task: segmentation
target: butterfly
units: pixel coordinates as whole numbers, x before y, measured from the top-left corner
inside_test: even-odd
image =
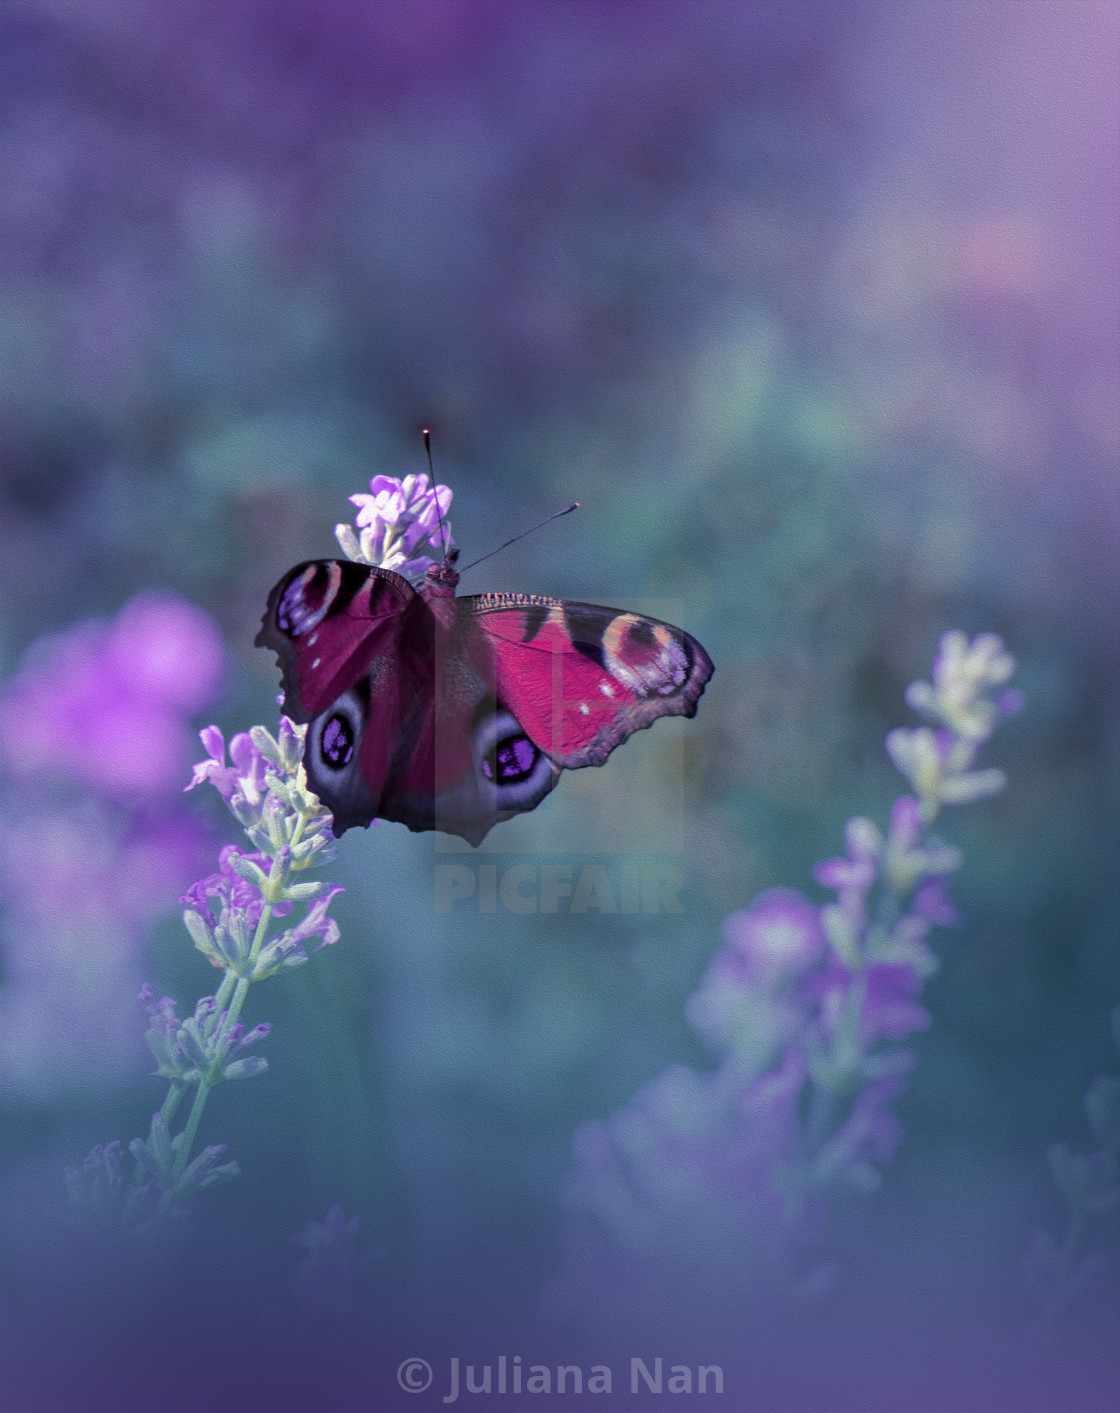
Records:
[[[341,560],[312,560],[293,567],[272,589],[255,643],[276,651],[282,674],[283,710],[293,721],[309,723],[303,755],[309,786],[333,813],[335,834],[377,818],[400,822],[415,831],[442,830],[478,845],[495,824],[535,808],[556,785],[562,771],[604,764],[617,746],[664,715],[692,716],[714,666],[703,646],[687,633],[659,620],[616,609],[528,594],[496,593],[457,597],[456,550],[428,568],[420,590],[392,570]]]

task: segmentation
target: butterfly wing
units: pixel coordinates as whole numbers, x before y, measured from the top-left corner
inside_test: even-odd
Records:
[[[407,625],[415,616],[421,601],[406,579],[390,571],[345,561],[329,560],[298,564],[271,590],[256,645],[275,649],[281,666],[285,711],[294,721],[310,723],[303,757],[310,786],[332,812],[336,834],[356,824],[368,824],[378,811],[380,798],[391,771],[394,747],[409,711],[430,686],[416,670],[418,663],[402,651]]]
[[[255,645],[275,649],[280,662],[286,714],[302,723],[319,714],[366,673],[377,658],[393,651],[403,615],[417,596],[408,581],[391,571],[338,560],[299,563],[272,588]]]
[[[413,697],[414,708],[403,725],[378,810],[381,817],[402,822],[415,831],[437,830],[458,835],[477,847],[494,824],[534,808],[555,785],[561,770],[529,740],[514,716],[500,704],[496,694],[496,662],[491,642],[479,629],[469,608],[472,600],[430,596],[423,590],[420,597],[428,616],[423,643],[420,632],[411,633],[406,653],[417,653],[430,668],[428,690]]]
[[[490,643],[495,658],[496,699],[517,719],[529,740],[562,769],[604,764],[612,751],[636,731],[667,715],[694,716],[699,697],[715,669],[703,645],[684,631],[659,620],[611,608],[528,595],[490,594],[463,601]]]
[[[459,599],[427,588],[419,593],[393,572],[332,559],[296,565],[273,589],[256,643],[276,650],[282,669],[286,713],[309,726],[304,758],[310,785],[332,812],[336,834],[380,816],[418,831],[441,829],[478,845],[494,824],[534,808],[555,785],[562,770],[603,764],[616,746],[663,715],[691,715],[714,667],[702,646],[688,634],[659,620],[592,605],[506,593]]]
[[[285,712],[295,721],[310,723],[303,757],[310,787],[333,813],[335,834],[378,817],[403,823],[415,831],[442,829],[477,845],[494,824],[535,806],[554,785],[560,770],[526,740],[516,721],[498,706],[494,693],[494,657],[487,640],[461,606],[470,601],[415,591],[405,579],[389,571],[332,559],[296,565],[272,590],[256,644],[276,650],[282,670]]]

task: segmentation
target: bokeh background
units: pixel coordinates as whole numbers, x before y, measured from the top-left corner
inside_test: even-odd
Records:
[[[997,1384],[960,1386],[943,1408],[999,1407],[994,1387],[1017,1366],[1001,1342],[1028,1316],[1019,1263],[1031,1229],[1062,1211],[1042,1156],[1053,1140],[1088,1146],[1080,1099],[1094,1073],[1117,1069],[1106,1018],[1120,998],[1118,873],[1120,16],[1096,0],[732,3],[721,0],[223,0],[6,0],[0,10],[0,672],[7,683],[0,848],[0,1341],[26,1364],[11,1408],[252,1407],[268,1371],[246,1352],[280,1310],[299,1252],[289,1237],[336,1202],[362,1222],[361,1301],[343,1335],[307,1337],[317,1409],[417,1407],[392,1377],[400,1358],[531,1354],[534,1301],[556,1268],[573,1129],[615,1110],[669,1063],[705,1063],[682,1011],[731,911],[774,884],[810,888],[811,861],[836,853],[848,815],[882,817],[900,784],[881,747],[945,628],[999,632],[1018,659],[1026,704],[988,753],[1011,777],[1007,794],[945,821],[967,861],[955,889],[965,926],[944,936],[917,1068],[899,1110],[907,1138],[881,1192],[835,1212],[831,1242],[846,1279],[830,1302],[777,1323],[763,1395],[741,1380],[722,1399],[733,1408],[916,1407],[966,1347]],[[394,825],[347,834],[335,866],[342,942],[253,994],[250,1021],[272,1020],[268,1076],[215,1095],[203,1137],[229,1143],[244,1176],[199,1203],[163,1298],[138,1311],[78,1267],[63,1217],[61,1170],[95,1144],[141,1132],[161,1097],[132,997],[145,978],[189,1007],[214,981],[177,920],[177,893],[236,835],[215,801],[179,794],[195,754],[188,727],[275,722],[276,667],[252,642],[269,587],[295,561],[333,552],[332,528],[371,476],[422,470],[421,427],[429,424],[465,561],[574,499],[584,508],[469,574],[463,590],[512,589],[669,612],[706,644],[718,667],[695,721],[663,723],[487,841],[494,863],[649,857],[683,871],[680,915],[484,915],[468,902],[435,912],[439,842]],[[1088,1410],[1117,1389],[1115,1285],[1088,1294],[1029,1388],[1039,1407]],[[110,660],[151,666],[126,724]],[[339,1371],[358,1347],[374,1371],[344,1392]]]

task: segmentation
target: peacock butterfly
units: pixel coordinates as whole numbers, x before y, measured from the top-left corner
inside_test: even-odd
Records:
[[[429,567],[420,591],[394,571],[343,560],[315,560],[295,566],[272,588],[256,644],[276,650],[281,669],[285,712],[293,721],[310,723],[303,756],[310,786],[333,813],[336,834],[379,818],[405,823],[413,831],[443,830],[478,845],[495,824],[535,808],[555,786],[562,770],[604,764],[614,748],[666,714],[691,717],[714,667],[702,644],[677,627],[635,613],[527,594],[497,593],[456,597],[455,552]]]

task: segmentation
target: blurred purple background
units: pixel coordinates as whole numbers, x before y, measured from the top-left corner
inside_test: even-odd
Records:
[[[0,635],[4,790],[0,1016],[30,975],[53,968],[65,998],[0,1037],[0,1106],[9,1228],[59,1165],[139,1122],[158,1102],[131,1013],[134,978],[193,999],[213,983],[174,917],[183,872],[226,824],[176,784],[189,726],[275,721],[276,668],[252,643],[269,587],[295,561],[333,552],[332,528],[373,474],[422,470],[419,428],[428,424],[466,561],[575,498],[584,509],[472,572],[463,590],[512,589],[622,605],[671,600],[718,665],[695,722],[653,732],[494,842],[499,852],[567,861],[586,819],[641,820],[663,807],[658,785],[681,760],[681,918],[435,915],[432,843],[390,826],[343,842],[342,943],[268,997],[272,1070],[252,1097],[219,1095],[208,1140],[236,1144],[246,1174],[200,1214],[196,1251],[237,1259],[267,1290],[291,1262],[286,1237],[337,1199],[390,1254],[370,1279],[387,1359],[423,1328],[442,1361],[463,1319],[503,1341],[557,1262],[558,1201],[576,1125],[614,1110],[669,1063],[698,1060],[681,1009],[718,944],[721,918],[767,886],[809,887],[811,861],[835,853],[847,815],[882,816],[897,785],[880,743],[946,627],[1000,632],[1020,661],[1025,707],[992,748],[1012,787],[943,831],[967,856],[956,899],[967,922],[923,998],[933,1017],[901,1115],[907,1137],[884,1192],[843,1217],[838,1241],[855,1290],[822,1343],[860,1389],[919,1406],[901,1371],[981,1331],[1013,1324],[1025,1235],[1055,1203],[1042,1155],[1049,1141],[1083,1142],[1080,1098],[1094,1072],[1112,1067],[1106,1012],[1120,997],[1117,888],[1120,460],[1120,13],[1094,0],[742,3],[719,0],[333,0],[328,5],[269,0],[14,0],[0,8]],[[78,688],[32,677],[44,638],[97,615],[103,625],[149,589],[195,614],[194,688],[125,722],[136,753],[76,755],[32,799],[25,784]],[[122,931],[101,915],[79,926],[50,891],[93,858],[91,837],[152,853],[151,872],[109,862]],[[9,1231],[0,1267],[26,1281],[27,1245]],[[137,704],[104,668],[90,690]],[[53,1047],[44,1013],[72,1031]]]

